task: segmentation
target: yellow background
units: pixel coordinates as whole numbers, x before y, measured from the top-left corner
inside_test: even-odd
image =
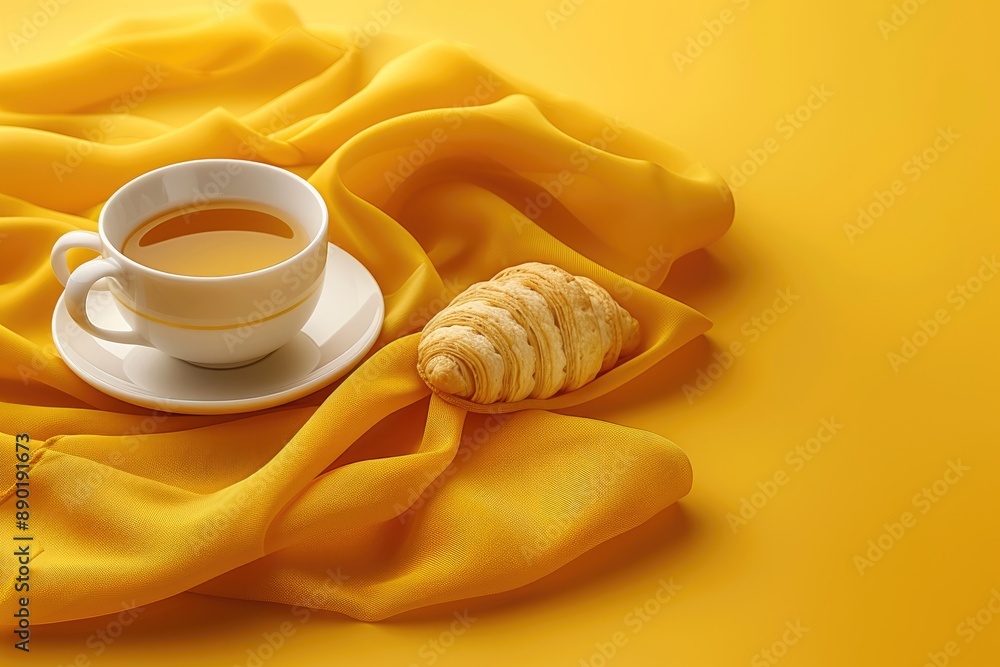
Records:
[[[992,209],[1000,147],[995,4],[936,1],[896,3],[916,12],[890,33],[893,0],[810,3],[793,0],[575,0],[519,0],[492,4],[434,0],[402,0],[389,30],[468,42],[500,68],[590,103],[679,146],[732,179],[733,169],[763,150],[768,159],[736,190],[737,220],[724,240],[677,263],[663,290],[699,309],[716,322],[715,328],[628,386],[574,411],[660,433],[684,447],[695,468],[695,488],[680,504],[526,589],[369,624],[318,612],[302,625],[287,607],[184,595],[150,606],[99,656],[92,632],[114,630],[113,616],[35,629],[31,664],[129,664],[245,665],[251,651],[289,620],[295,629],[267,665],[355,664],[382,665],[601,664],[597,644],[624,638],[608,665],[922,665],[955,641],[948,665],[994,665],[1000,654],[1000,615],[973,633],[967,623],[1000,588],[997,389],[999,279],[987,280],[971,300],[955,295],[1000,248],[1000,228]],[[162,7],[200,6],[212,12],[213,2],[72,0],[16,54],[7,35],[38,8],[35,0],[6,0],[0,10],[0,66],[38,59],[112,16]],[[294,2],[306,22],[363,23],[388,2]],[[889,357],[942,309],[946,320],[912,359],[894,368]],[[788,453],[815,436],[825,417],[844,425],[802,469]],[[864,233],[851,238],[845,229],[898,179],[896,200]],[[729,517],[776,475],[786,481],[734,535]],[[942,128],[959,136],[916,181],[909,160],[931,147]],[[958,460],[969,469],[936,503],[913,499]],[[646,621],[628,615],[671,579],[683,588]],[[443,654],[430,647],[463,609],[477,619]],[[796,129],[781,119],[809,100],[814,85],[833,94]],[[891,548],[860,575],[857,561],[879,537]],[[702,34],[702,52],[679,68],[675,55],[710,27],[720,34]],[[714,357],[738,341],[744,346],[729,368],[713,367]],[[786,312],[770,319],[777,289],[799,297]],[[915,519],[898,540],[882,534],[906,512]],[[809,629],[782,652],[787,622]],[[4,664],[28,662],[4,644]],[[694,395],[700,371],[718,376]],[[781,660],[772,664],[760,652],[775,644]],[[767,318],[766,332],[752,318]]]

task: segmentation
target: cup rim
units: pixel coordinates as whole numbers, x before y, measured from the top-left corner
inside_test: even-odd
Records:
[[[290,171],[267,163],[231,158],[208,158],[172,163],[152,170],[135,177],[117,189],[107,200],[103,206],[98,219],[98,233],[103,247],[118,261],[137,271],[151,274],[162,278],[185,282],[215,282],[261,276],[269,272],[278,272],[283,268],[314,252],[317,247],[326,247],[328,239],[329,212],[324,199],[317,189],[305,179]],[[135,261],[128,257],[111,242],[106,233],[105,220],[107,212],[116,199],[123,197],[125,191],[141,180],[154,178],[162,172],[195,165],[210,163],[225,165],[235,163],[246,165],[253,169],[261,169],[281,174],[304,186],[309,193],[317,200],[322,218],[319,231],[302,250],[276,264],[252,271],[218,276],[194,276],[168,272],[153,268]]]

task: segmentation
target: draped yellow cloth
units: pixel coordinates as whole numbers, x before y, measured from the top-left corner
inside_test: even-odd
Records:
[[[15,533],[15,433],[31,435],[31,594],[14,592],[18,562],[6,545],[0,558],[0,610],[14,609],[20,596],[29,595],[33,623],[46,623],[104,614],[187,591],[321,608],[372,621],[415,608],[512,589],[538,579],[603,541],[637,526],[690,491],[691,468],[682,450],[658,435],[556,412],[612,391],[710,327],[703,315],[655,291],[675,258],[718,239],[732,222],[733,201],[721,178],[668,145],[593,110],[496,71],[462,47],[304,26],[285,4],[262,2],[234,12],[166,15],[118,21],[43,64],[0,72],[0,430],[0,490],[3,540]],[[175,162],[209,156],[261,160],[306,176],[322,193],[331,211],[330,239],[369,267],[386,295],[386,320],[375,350],[348,378],[291,404],[248,415],[198,417],[150,412],[105,396],[76,377],[55,354],[50,333],[51,314],[61,289],[49,267],[48,252],[61,233],[94,228],[103,200],[136,175]],[[552,399],[486,407],[431,396],[414,369],[420,327],[463,287],[525,260],[549,262],[598,281],[641,322],[640,353],[584,388]]]

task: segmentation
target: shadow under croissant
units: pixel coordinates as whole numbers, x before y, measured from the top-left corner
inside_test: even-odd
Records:
[[[639,413],[652,406],[661,411],[668,407],[680,410],[686,407],[687,401],[683,394],[684,385],[693,381],[699,369],[704,367],[711,359],[715,347],[709,339],[702,335],[685,344],[667,356],[647,371],[639,375],[614,391],[610,392],[585,403],[558,410],[560,414],[601,419],[610,414]],[[624,425],[642,427],[626,421]],[[670,433],[660,433],[665,437],[670,438]],[[609,421],[621,421],[619,417]]]
[[[677,259],[658,291],[696,309],[716,323],[728,319],[730,313],[745,311],[739,304],[741,287],[752,282],[751,277],[764,271],[757,265],[763,262],[737,226],[740,221],[738,216],[733,229],[708,249],[699,249]],[[699,372],[712,362],[714,354],[722,352],[731,341],[721,339],[713,329],[677,349],[655,365],[616,390],[582,404],[557,411],[569,415],[601,418],[605,414],[639,414],[653,406],[658,410],[669,408],[680,410],[688,408],[691,402],[683,391],[685,386],[695,386]],[[726,375],[715,384],[722,385],[735,379]]]

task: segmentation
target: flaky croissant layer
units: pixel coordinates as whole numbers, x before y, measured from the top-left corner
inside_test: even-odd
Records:
[[[639,323],[601,287],[587,277],[574,276],[556,266],[539,263],[526,263],[503,270],[488,281],[471,285],[425,325],[418,348],[418,373],[433,390],[484,404],[530,398],[548,398],[560,392],[575,390],[611,368],[639,345]]]

